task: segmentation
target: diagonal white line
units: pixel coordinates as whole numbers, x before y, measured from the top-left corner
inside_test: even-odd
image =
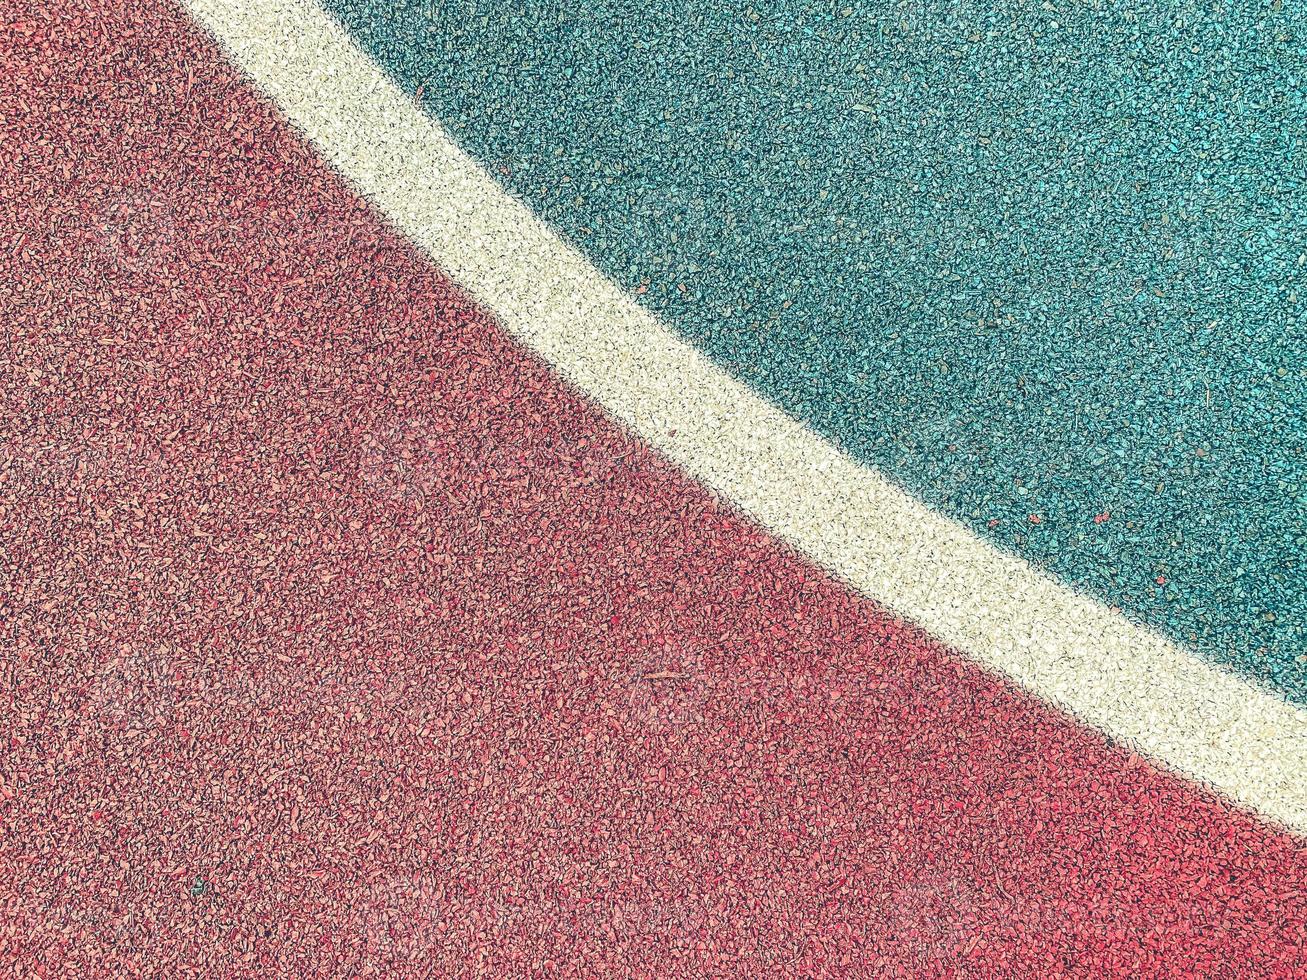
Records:
[[[642,308],[498,185],[360,51],[340,26],[310,0],[182,0],[246,72],[338,171],[514,335],[583,392],[698,480],[871,598],[1037,696],[1287,827],[1307,831],[1307,712],[1204,661],[1071,590],[924,506],[731,378]]]

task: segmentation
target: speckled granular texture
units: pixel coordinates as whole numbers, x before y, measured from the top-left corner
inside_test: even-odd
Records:
[[[1307,245],[1301,160],[1307,129],[1307,17],[1301,4],[1155,3],[708,3],[368,3],[328,0],[344,25],[468,149],[619,282],[733,373],[932,505],[1205,656],[1269,683],[1299,704],[1307,700],[1304,443]]]
[[[1307,857],[1301,841],[1275,833],[1014,692],[892,620],[731,515],[561,387],[342,187],[238,80],[174,9],[150,4],[6,23],[0,209],[13,236],[0,251],[5,327],[0,515],[6,742],[0,768],[0,963],[12,976],[533,975],[835,976],[1292,976],[1307,923]]]
[[[1164,638],[990,544],[907,494],[713,364],[596,268],[504,189],[366,55],[314,0],[187,0],[186,10],[222,41],[230,57],[335,171],[523,345],[639,439],[696,481],[871,599],[1032,694],[1201,783],[1206,782],[1286,827],[1307,828],[1307,712],[1175,647]]]

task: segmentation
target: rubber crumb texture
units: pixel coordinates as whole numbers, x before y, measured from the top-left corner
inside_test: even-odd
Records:
[[[949,517],[1190,649],[1307,705],[1307,476],[1303,419],[1307,417],[1307,268],[1302,149],[1307,140],[1307,7],[1291,2],[987,2],[960,0],[738,3],[674,0],[391,3],[325,0],[354,36],[471,154],[651,310],[754,389]]]
[[[873,608],[730,514],[565,391],[329,175],[173,9],[149,4],[5,17],[1,189],[5,348],[0,363],[0,592],[5,748],[0,764],[0,964],[12,976],[1010,976],[1290,976],[1300,961],[1307,918],[1307,856],[1301,841],[1276,833],[1013,692]]]

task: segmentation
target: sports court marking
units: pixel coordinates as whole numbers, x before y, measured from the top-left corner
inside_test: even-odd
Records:
[[[185,0],[185,5],[334,168],[512,333],[569,381],[685,471],[870,598],[1046,701],[1286,826],[1307,831],[1307,711],[1211,665],[997,549],[920,503],[727,375],[635,302],[503,189],[365,55],[331,17],[309,0]]]

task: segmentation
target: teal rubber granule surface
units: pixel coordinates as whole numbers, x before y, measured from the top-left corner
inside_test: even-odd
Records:
[[[1304,322],[1307,311],[1307,14],[1289,4],[760,4],[352,3],[326,4],[365,49],[475,156],[600,267],[727,370],[926,502],[991,540],[1193,649],[1307,704],[1304,415],[1307,411]]]

